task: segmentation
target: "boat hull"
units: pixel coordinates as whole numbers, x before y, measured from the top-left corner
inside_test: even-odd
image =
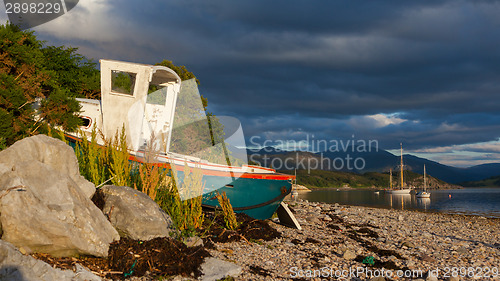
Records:
[[[411,189],[399,189],[397,190],[391,190],[387,191],[391,194],[398,195],[404,195],[409,194],[411,193]]]
[[[271,218],[285,197],[291,192],[293,175],[277,173],[236,173],[215,171],[211,165],[207,165],[196,163],[195,167],[190,167],[191,172],[198,168],[202,174],[202,181],[204,188],[202,194],[202,203],[204,207],[213,208],[220,207],[217,198],[217,193],[225,193],[236,213],[244,213],[256,219],[266,219]],[[184,170],[187,166],[175,165],[178,181],[184,179]],[[171,163],[160,161],[154,164],[167,170],[170,175],[172,174]],[[70,145],[74,148],[78,139],[73,136],[67,135]],[[141,159],[130,153],[129,162],[143,163]]]
[[[419,198],[430,198],[430,193],[426,192],[420,192],[416,194],[416,197]]]
[[[272,217],[283,200],[285,196],[291,192],[291,181],[285,178],[281,179],[270,179],[246,178],[240,177],[231,183],[211,192],[204,194],[202,204],[207,207],[220,207],[216,197],[217,193],[225,192],[230,201],[234,211],[238,213],[244,213],[256,219],[267,219]],[[217,177],[204,175],[202,180],[209,184],[220,181]]]

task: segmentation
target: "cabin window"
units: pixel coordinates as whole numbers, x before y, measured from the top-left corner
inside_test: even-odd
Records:
[[[149,104],[166,105],[167,89],[164,85],[157,85],[150,83],[148,90],[147,103]]]
[[[81,122],[82,126],[81,124],[82,127],[86,127],[86,128],[90,126],[91,122],[91,119],[86,117],[80,117]]]
[[[136,74],[134,73],[112,70],[111,80],[112,88],[112,92],[129,95],[133,95],[134,85],[135,87]]]

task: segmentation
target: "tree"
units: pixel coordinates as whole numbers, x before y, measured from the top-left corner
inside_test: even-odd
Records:
[[[38,40],[32,31],[22,31],[16,26],[8,23],[0,26],[0,139],[9,145],[17,140],[27,136],[36,134],[47,125],[60,125],[66,130],[75,130],[80,122],[76,114],[79,110],[78,102],[73,98],[78,97],[91,97],[97,95],[100,89],[99,72],[95,67],[95,63],[76,53],[77,49],[64,47],[44,46],[45,42]],[[32,107],[37,98],[43,100],[40,110],[44,122],[36,121]]]

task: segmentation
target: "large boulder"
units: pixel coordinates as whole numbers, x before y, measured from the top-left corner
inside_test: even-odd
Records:
[[[0,163],[0,175],[12,169],[16,163],[37,161],[49,166],[54,170],[66,175],[81,189],[88,198],[91,198],[95,192],[95,186],[79,174],[79,165],[73,149],[63,141],[43,135],[38,135],[23,139],[15,143],[7,149],[1,152]]]
[[[68,256],[78,254],[101,256],[107,256],[109,245],[112,241],[119,239],[119,235],[99,209],[92,202],[75,179],[75,175],[68,175],[70,170],[64,165],[73,165],[74,155],[60,152],[71,148],[61,141],[48,139],[42,136],[37,136],[20,141],[0,153],[0,229],[1,239],[23,248],[29,252],[33,251],[47,253],[56,256]],[[48,152],[52,152],[61,158],[66,157],[71,158],[55,160]],[[36,156],[32,158],[22,154],[22,151]]]
[[[101,197],[104,201],[103,212],[109,219],[112,224],[120,234],[120,236],[138,240],[146,241],[159,237],[168,237],[173,230],[173,223],[170,217],[147,195],[129,187],[106,185],[99,189],[96,195]]]
[[[46,263],[29,256],[24,255],[20,252],[10,243],[0,240],[0,280],[19,281],[85,281],[99,281],[103,279],[93,274],[78,264],[74,271],[57,269]]]

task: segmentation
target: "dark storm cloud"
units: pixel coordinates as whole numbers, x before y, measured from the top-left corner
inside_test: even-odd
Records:
[[[197,75],[201,82],[200,92],[209,99],[209,109],[217,115],[232,115],[241,119],[246,134],[267,138],[296,139],[310,133],[322,138],[349,138],[354,134],[359,138],[380,140],[383,147],[396,148],[402,140],[412,148],[445,146],[495,140],[500,136],[500,50],[500,2],[494,1],[210,1],[119,1],[101,2],[107,12],[95,20],[103,28],[87,27],[83,19],[78,27],[85,35],[65,34],[47,30],[40,31],[49,41],[72,42],[92,57],[154,63],[166,58],[185,65]],[[89,3],[86,15],[96,12]],[[393,116],[384,121],[382,116]]]

